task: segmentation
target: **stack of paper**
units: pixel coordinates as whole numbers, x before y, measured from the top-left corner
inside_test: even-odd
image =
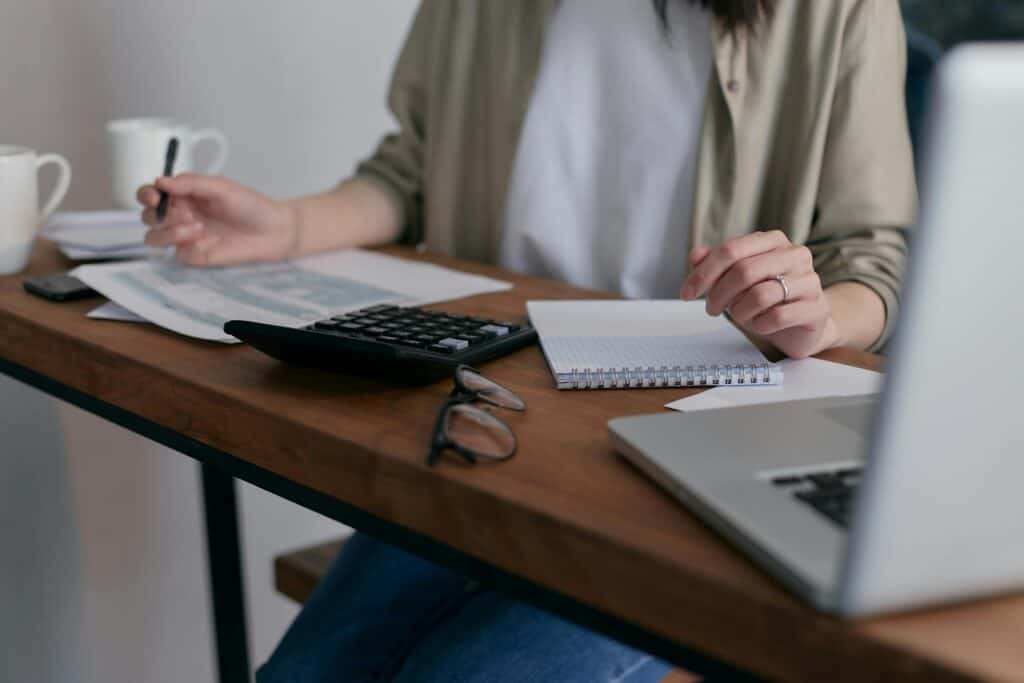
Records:
[[[43,228],[42,236],[56,243],[63,254],[72,260],[81,261],[144,258],[160,251],[144,245],[144,238],[147,228],[141,221],[139,212],[129,211],[91,211],[87,212],[63,212],[54,214]]]

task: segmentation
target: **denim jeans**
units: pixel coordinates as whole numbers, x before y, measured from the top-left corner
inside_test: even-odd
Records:
[[[450,571],[358,533],[346,543],[330,571],[282,640],[270,660],[257,672],[256,683],[297,682],[391,682],[395,683],[554,682],[656,683],[671,670],[666,663],[515,600]]]

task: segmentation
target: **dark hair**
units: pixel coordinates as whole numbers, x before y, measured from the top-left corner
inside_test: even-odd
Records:
[[[738,28],[753,28],[762,16],[770,16],[775,4],[775,0],[688,0],[692,3],[699,3],[702,7],[709,8],[712,13],[723,21],[729,30],[734,30]],[[670,0],[653,0],[654,7],[664,27],[668,28],[668,4]]]

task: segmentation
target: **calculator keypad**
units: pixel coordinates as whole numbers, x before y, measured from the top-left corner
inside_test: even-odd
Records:
[[[507,336],[519,330],[520,326],[511,322],[387,305],[379,305],[319,321],[306,328],[314,331],[364,341],[371,341],[398,347],[425,350],[448,357],[470,348]]]

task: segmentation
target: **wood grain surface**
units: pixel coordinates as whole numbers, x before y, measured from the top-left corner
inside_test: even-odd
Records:
[[[93,321],[83,316],[97,301],[53,304],[24,293],[23,278],[70,267],[50,243],[38,244],[27,273],[0,278],[0,357],[233,455],[301,485],[343,501],[653,632],[769,678],[812,681],[1024,679],[1024,596],[848,624],[815,612],[796,600],[611,450],[605,424],[612,417],[658,412],[665,403],[695,390],[663,389],[558,392],[537,346],[482,366],[482,372],[516,391],[529,405],[523,414],[501,414],[519,437],[519,454],[501,465],[466,467],[451,461],[432,469],[423,461],[433,421],[451,383],[411,388],[280,364],[250,348],[194,341],[145,324]],[[384,251],[514,281],[514,290],[450,302],[436,308],[505,319],[523,319],[526,300],[601,296],[558,283],[396,247]],[[848,349],[824,353],[823,358],[879,369],[880,358]]]

